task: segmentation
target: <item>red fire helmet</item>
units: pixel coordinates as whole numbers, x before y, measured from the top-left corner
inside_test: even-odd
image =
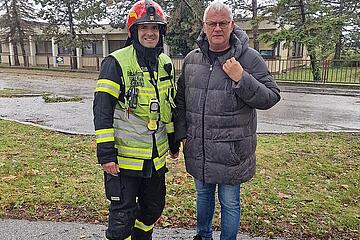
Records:
[[[166,17],[164,12],[160,6],[160,5],[151,0],[141,0],[137,2],[136,2],[129,11],[127,19],[127,23],[128,35],[130,38],[131,34],[131,27],[139,24],[150,23],[154,23],[158,24],[163,25],[163,29],[164,28],[162,33],[164,34],[166,30]]]

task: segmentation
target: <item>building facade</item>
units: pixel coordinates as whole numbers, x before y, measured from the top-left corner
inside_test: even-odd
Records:
[[[18,45],[18,58],[21,65],[24,65],[24,60],[31,67],[40,67],[45,66],[49,67],[70,68],[70,61],[77,61],[78,68],[98,70],[102,60],[111,52],[124,46],[127,38],[127,33],[126,29],[115,29],[108,25],[103,26],[92,30],[90,34],[83,34],[81,38],[88,39],[81,48],[76,48],[76,57],[70,57],[70,49],[57,45],[54,39],[46,39],[42,38],[42,31],[39,29],[35,29],[35,36],[30,36],[25,45],[25,58]],[[282,61],[291,59],[306,60],[306,53],[304,47],[300,44],[294,42],[290,48],[284,46],[283,41],[273,46],[260,41],[260,46],[259,51],[267,63],[271,72],[280,72],[290,67],[288,65],[284,65]],[[14,65],[15,58],[12,44],[9,42],[2,42],[0,45],[0,63],[4,65]],[[237,24],[249,35],[249,45],[253,47],[253,36],[250,20],[245,20],[237,21]],[[259,22],[259,35],[264,33],[276,31],[278,30],[277,26],[266,21]],[[174,64],[177,71],[180,71],[182,64],[182,58],[173,57]],[[168,53],[168,46],[165,46],[165,52]]]

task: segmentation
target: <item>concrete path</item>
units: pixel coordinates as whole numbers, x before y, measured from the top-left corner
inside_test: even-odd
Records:
[[[0,239],[9,240],[83,240],[103,240],[105,235],[106,226],[102,225],[61,222],[35,221],[19,220],[0,220]],[[153,240],[191,240],[196,230],[174,229],[169,228],[165,229],[161,229],[155,228],[153,236]],[[239,234],[237,239],[246,240],[261,240],[266,239],[261,237],[250,237],[249,235]],[[214,239],[219,240],[219,232],[214,232]]]

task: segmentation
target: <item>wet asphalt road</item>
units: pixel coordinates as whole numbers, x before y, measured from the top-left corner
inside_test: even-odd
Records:
[[[58,96],[73,97],[79,96],[84,99],[80,102],[54,103],[45,103],[41,96],[32,97],[0,98],[0,118],[10,119],[70,133],[93,134],[92,109],[93,92],[95,87],[96,81],[92,79],[72,79],[68,77],[53,77],[38,75],[30,75],[7,73],[0,72],[0,88],[23,89],[30,90],[34,93],[51,93]],[[258,111],[258,133],[281,133],[315,131],[360,131],[360,90],[350,91],[341,91],[332,89],[304,88],[288,86],[282,86],[282,100],[269,111]],[[102,225],[73,223],[58,223],[42,221],[10,220],[0,220],[0,239],[17,240],[28,240],[37,239],[42,240],[65,239],[104,239],[104,231],[106,227]],[[195,230],[175,229],[154,229],[154,239],[163,240],[184,239],[191,240]],[[262,239],[266,238],[255,238],[241,234],[238,239],[249,240]],[[219,239],[219,232],[215,232],[214,239]]]
[[[93,92],[95,88],[96,81],[92,79],[73,79],[66,77],[55,77],[36,75],[30,75],[7,73],[0,73],[0,88],[25,89],[30,90],[35,93],[41,93],[45,92],[54,94],[59,96],[72,97],[80,96],[84,99],[80,102],[45,103],[41,96],[35,97],[7,98],[0,98],[0,117],[24,122],[37,124],[64,132],[86,134],[94,134],[92,108]],[[298,132],[321,131],[345,131],[349,132],[360,131],[360,90],[353,90],[348,94],[344,91],[322,88],[299,88],[286,86],[282,86],[282,99],[276,106],[269,110],[264,111],[258,110],[258,133],[281,133]]]

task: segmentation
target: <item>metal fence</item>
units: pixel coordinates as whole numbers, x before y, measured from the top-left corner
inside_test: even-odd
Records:
[[[314,78],[312,63],[310,60],[296,59],[287,60],[279,59],[265,59],[268,68],[275,80],[280,81],[302,82],[321,83],[325,84],[329,83],[340,84],[360,84],[360,60],[344,61],[345,60],[334,61],[330,60],[320,61],[316,61],[315,64],[317,67],[318,79]],[[99,70],[103,57],[93,56],[82,56],[78,57],[64,56],[60,56],[56,57],[47,55],[38,55],[34,56],[17,56],[21,65],[27,67],[31,66],[32,67],[59,68],[70,69],[74,66],[72,63],[76,62],[76,67],[80,69]],[[171,57],[177,73],[181,71],[183,61],[183,57]],[[13,63],[13,56],[1,54],[1,64],[11,66]]]
[[[269,70],[273,76],[275,80],[280,81],[303,82],[319,83],[356,84],[360,84],[360,60],[346,61],[332,61],[328,60],[322,61],[317,61],[316,64],[318,67],[319,78],[315,81],[314,79],[310,60],[300,60],[294,59],[290,60],[276,59],[265,59],[265,62]],[[181,71],[181,68],[183,60],[182,58],[172,58],[175,68],[178,72]]]
[[[339,60],[339,61],[326,60],[322,61],[316,61],[315,64],[318,70],[317,72],[318,76],[317,80],[314,76],[312,64],[311,60],[266,60],[266,63],[270,71],[276,80],[299,82],[327,83],[344,84],[360,84],[360,60],[346,61]]]
[[[93,56],[77,56],[61,55],[57,56],[45,55],[27,56],[23,56],[19,55],[17,58],[19,62],[18,66],[29,67],[47,68],[74,69],[88,69],[96,71],[100,69],[101,62],[103,59],[103,57]],[[0,61],[1,65],[8,66],[15,66],[15,57],[10,55],[6,55],[2,54],[4,55],[0,55]]]

